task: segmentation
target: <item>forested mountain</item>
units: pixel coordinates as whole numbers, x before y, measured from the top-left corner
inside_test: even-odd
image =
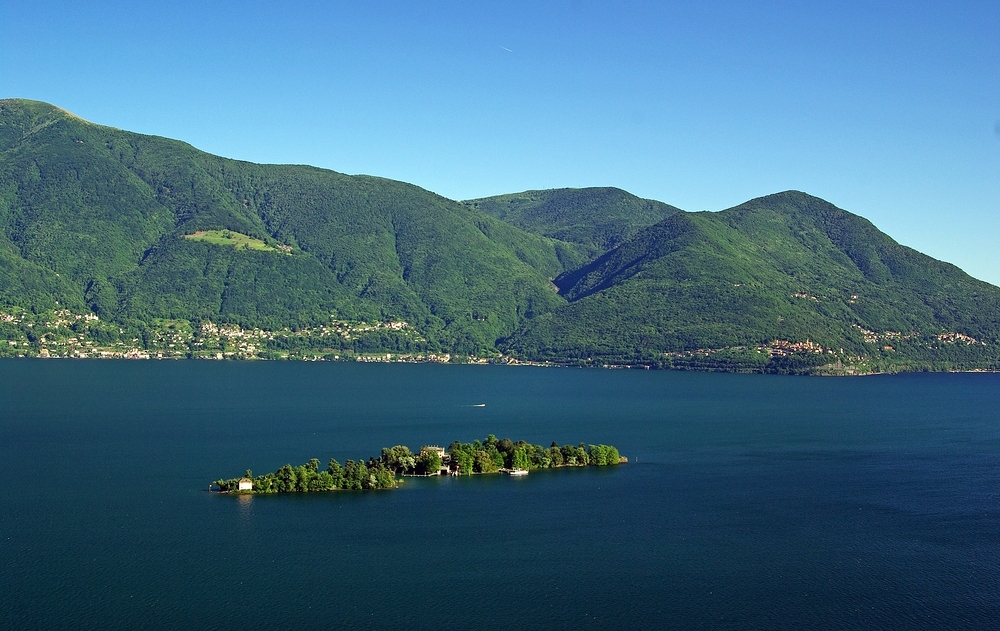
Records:
[[[475,356],[527,360],[733,370],[864,372],[905,369],[996,368],[1000,365],[1000,289],[894,242],[866,220],[797,191],[764,197],[718,213],[689,213],[612,188],[531,191],[458,203],[406,183],[295,165],[261,165],[213,156],[177,141],[91,124],[49,104],[15,99],[0,101],[0,338],[8,340],[2,354],[105,356],[322,357],[367,359],[373,353],[433,359]]]
[[[581,268],[564,273],[554,281],[569,304],[530,322],[505,343],[511,352],[542,357],[598,357],[629,361],[638,357],[681,365],[695,360],[724,367],[730,363],[789,363],[788,357],[818,364],[829,363],[830,355],[877,364],[945,365],[954,362],[994,366],[1000,319],[1000,289],[970,277],[957,268],[898,244],[864,219],[802,192],[788,192],[760,198],[718,213],[676,213]]]
[[[93,311],[103,319],[145,321],[154,318],[223,320],[256,327],[305,326],[335,319],[406,320],[436,342],[465,352],[487,350],[527,319],[562,303],[549,279],[586,259],[579,247],[533,235],[412,185],[369,176],[350,176],[305,166],[260,165],[212,156],[176,141],[90,124],[48,104],[8,99],[0,105],[0,278],[8,279],[0,290],[7,303],[26,307],[59,304]],[[202,230],[230,230],[275,245],[291,246],[291,251],[242,251],[181,237]]]
[[[618,188],[585,188],[581,189],[556,189],[516,193],[465,201],[466,205],[503,220],[526,231],[588,247],[594,254],[613,248],[635,234],[642,228],[652,225],[679,211],[674,207],[658,201],[642,199]]]

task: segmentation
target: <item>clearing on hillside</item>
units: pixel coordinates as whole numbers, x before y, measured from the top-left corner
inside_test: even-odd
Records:
[[[291,256],[291,246],[284,245],[270,246],[263,241],[238,232],[227,230],[205,230],[183,235],[183,237],[191,240],[202,241],[218,245],[230,245],[241,249],[267,251],[281,251]]]

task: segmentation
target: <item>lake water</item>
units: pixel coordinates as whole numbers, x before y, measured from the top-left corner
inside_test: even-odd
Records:
[[[513,629],[704,628],[715,629],[998,629],[1000,623],[1000,375],[945,374],[841,379],[509,367],[251,362],[164,362],[4,360],[0,370],[0,629],[295,629],[316,628]],[[612,443],[631,459],[627,466],[533,472],[526,477],[407,478],[401,490],[237,498],[204,492],[211,480],[308,461],[368,457],[384,446],[470,441],[490,434],[543,444]]]

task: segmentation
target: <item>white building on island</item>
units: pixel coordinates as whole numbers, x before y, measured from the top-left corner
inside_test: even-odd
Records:
[[[253,486],[252,480],[248,478],[243,478],[239,480],[238,487],[238,491],[247,491],[252,490]]]

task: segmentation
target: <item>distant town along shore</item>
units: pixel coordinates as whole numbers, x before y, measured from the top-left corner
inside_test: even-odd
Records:
[[[416,453],[401,445],[381,449],[381,456],[358,461],[348,460],[343,466],[333,458],[329,460],[326,470],[320,471],[320,461],[314,458],[305,464],[296,467],[286,464],[275,472],[255,477],[249,469],[243,477],[216,481],[211,486],[214,491],[235,494],[260,494],[397,488],[401,476],[470,475],[474,474],[507,473],[513,475],[525,475],[529,470],[561,467],[612,466],[628,462],[614,446],[586,444],[558,446],[555,441],[547,448],[522,441],[514,442],[507,438],[497,439],[492,433],[485,440],[470,443],[452,442],[447,449],[436,445],[425,445]]]

